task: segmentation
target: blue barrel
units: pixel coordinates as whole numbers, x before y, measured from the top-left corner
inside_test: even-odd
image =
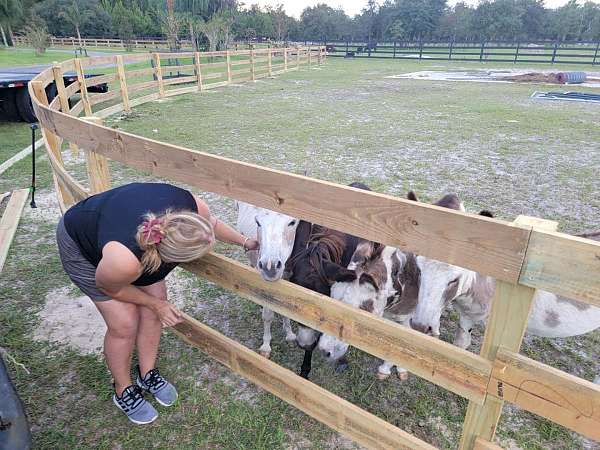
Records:
[[[587,77],[585,72],[580,71],[576,72],[564,72],[559,75],[564,75],[564,82],[571,84],[577,84],[585,82]]]

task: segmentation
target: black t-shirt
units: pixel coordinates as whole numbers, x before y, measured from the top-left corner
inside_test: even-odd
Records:
[[[112,189],[90,197],[71,207],[64,215],[64,224],[69,235],[76,243],[87,260],[97,267],[102,257],[102,249],[108,242],[116,241],[126,246],[140,261],[143,254],[135,239],[138,227],[143,222],[145,213],[151,212],[157,215],[163,214],[167,209],[175,211],[187,209],[197,213],[197,205],[193,196],[189,191],[168,184],[156,183],[132,183]],[[178,265],[174,263],[162,263],[159,269],[151,274],[145,272],[131,284],[139,286],[151,285],[165,278],[167,274]]]

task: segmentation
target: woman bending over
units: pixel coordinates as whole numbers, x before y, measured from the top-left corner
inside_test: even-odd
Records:
[[[258,249],[258,241],[243,236],[211,214],[206,204],[186,190],[168,184],[154,183],[132,183],[89,197],[70,208],[59,222],[57,230],[57,241],[62,264],[70,279],[92,300],[106,322],[107,330],[104,341],[104,356],[114,380],[113,402],[133,423],[144,424],[154,421],[158,416],[156,409],[144,399],[144,392],[150,392],[160,405],[172,406],[178,397],[175,387],[161,376],[156,366],[156,362],[162,327],[171,327],[181,321],[181,312],[167,301],[165,278],[178,264],[201,258],[213,247],[215,239],[243,246],[246,251]],[[136,369],[136,383],[131,382],[131,361],[134,345],[137,349],[139,364]]]

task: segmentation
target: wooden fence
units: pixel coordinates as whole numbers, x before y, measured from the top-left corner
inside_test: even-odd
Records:
[[[330,56],[336,56],[364,58],[381,58],[423,60],[492,62],[568,64],[584,64],[595,65],[600,64],[600,42],[552,43],[518,43],[486,42],[478,43],[438,42],[434,43],[393,41],[395,42],[337,41],[331,42],[323,41]]]
[[[155,141],[101,125],[101,118],[157,98],[189,93],[324,62],[324,46],[236,52],[189,53],[190,64],[166,65],[170,57],[181,63],[182,54],[165,54],[112,56],[66,61],[41,73],[29,85],[35,111],[40,121],[61,209],[110,186],[107,157],[142,171],[280,212],[494,276],[498,282],[481,352],[477,355],[284,281],[274,283],[264,282],[255,270],[216,253],[183,267],[246,298],[311,327],[338,337],[358,348],[408,369],[413,373],[469,400],[460,448],[499,448],[492,443],[504,400],[596,440],[600,440],[600,386],[565,373],[518,354],[536,289],[544,289],[600,307],[600,243],[555,232],[556,222],[523,217],[509,223],[334,184]],[[369,448],[433,448],[429,444],[305,380],[189,317],[174,330],[181,338],[295,407]],[[86,151],[89,180],[87,188],[66,171],[62,163],[61,142]],[[84,73],[108,62],[116,65],[117,73],[103,76],[118,84],[119,89],[107,94],[87,94]],[[78,81],[66,88],[62,85],[62,73],[73,70],[78,73]],[[48,104],[44,87],[57,81],[58,97]],[[152,57],[155,68],[130,67],[128,63],[148,63]],[[193,75],[172,77],[174,71],[193,71]],[[71,106],[69,100],[81,89],[81,99]],[[109,99],[117,102],[111,106],[97,104]],[[183,83],[194,83],[187,87],[171,87]],[[150,81],[139,80],[142,75],[151,77]]]
[[[145,38],[133,39],[126,41],[121,39],[101,38],[82,38],[81,41],[75,37],[56,37],[52,36],[50,39],[50,47],[71,47],[75,49],[82,47],[100,47],[122,49],[130,48],[137,49],[146,49],[153,50],[159,48],[168,48],[170,43],[167,39],[159,38]],[[236,50],[244,48],[248,49],[261,46],[284,47],[283,42],[267,42],[263,43],[241,42],[233,42],[229,47]],[[28,46],[30,45],[25,35],[13,35],[12,39],[14,46]],[[178,39],[179,46],[183,49],[193,49],[192,41],[189,39]],[[312,47],[317,47],[320,45],[316,44]]]
[[[76,48],[83,47],[96,47],[119,48],[125,49],[127,46],[138,49],[155,49],[161,47],[166,47],[170,44],[168,40],[159,38],[153,39],[134,39],[127,41],[121,39],[99,38],[82,38],[81,41],[75,37],[56,37],[52,36],[50,42],[50,47],[72,47]],[[14,35],[12,38],[14,46],[28,46],[29,43],[25,35]],[[181,47],[191,48],[192,45],[190,40],[180,40]]]

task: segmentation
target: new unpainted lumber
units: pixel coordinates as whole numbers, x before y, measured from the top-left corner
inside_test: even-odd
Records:
[[[203,82],[201,68],[200,56],[200,52],[195,52],[194,56],[194,60],[196,68],[196,75],[197,79],[198,91],[202,91],[203,89]]]
[[[155,75],[158,83],[159,93],[159,97],[164,97],[165,93],[164,87],[163,76],[161,66],[161,57],[159,53],[154,53],[153,55],[155,67]]]
[[[490,314],[487,321],[485,333],[480,355],[494,362],[499,347],[502,346],[514,351],[519,351],[528,322],[536,289],[517,284],[513,284],[503,281],[497,281]],[[501,398],[487,395],[483,405],[469,402],[464,422],[460,448],[464,450],[473,449],[476,437],[480,437],[491,442],[494,437],[498,421],[502,412],[503,402]],[[559,224],[554,221],[541,221],[537,219],[531,219],[526,216],[518,216],[514,223],[515,225],[536,227],[540,229],[556,229]]]
[[[31,144],[25,148],[5,161],[0,165],[0,175],[10,168],[16,163],[31,154],[32,150]],[[35,142],[36,148],[41,148],[44,144],[44,139],[42,138]]]
[[[223,195],[356,235],[373,241],[380,242],[450,263],[475,270],[502,280],[513,282],[518,280],[530,232],[526,227],[508,226],[500,221],[358,189],[275,170],[147,139],[118,130],[85,124],[81,120],[54,112],[46,114],[45,125],[55,132],[85,148],[91,149],[112,159],[153,174],[192,185],[198,188]]]
[[[373,415],[269,360],[205,325],[184,314],[183,321],[171,330],[183,340],[252,382],[314,418],[369,449],[379,449],[434,450],[433,446]]]
[[[246,298],[305,325],[336,337],[358,348],[382,359],[393,362],[424,378],[475,402],[483,403],[491,370],[491,362],[479,356],[411,329],[377,317],[371,314],[285,281],[274,283],[264,281],[256,270],[220,255],[209,254],[197,262],[186,264],[182,267]]]
[[[92,116],[92,110],[88,92],[84,73],[81,59],[75,59],[74,63],[75,65],[78,80],[80,89],[81,98],[86,116]]]
[[[526,410],[564,426],[600,443],[600,385],[584,380],[551,367],[504,348],[500,347],[497,352],[488,389],[488,393],[502,400],[508,401]]]
[[[54,158],[57,162],[57,166],[63,167],[63,163],[61,151],[62,135],[59,139],[60,135],[55,133],[46,127],[42,126],[41,129],[44,142],[48,156]],[[74,199],[66,187],[60,183],[54,170],[53,171],[53,178],[58,199],[59,207],[63,213],[70,206],[75,203]],[[30,93],[39,101],[41,105],[48,107],[49,103],[46,94],[44,82],[34,80],[29,82],[28,87]],[[37,109],[37,104],[33,102],[34,109],[38,120],[42,123],[41,115],[44,111],[40,113]],[[53,113],[62,114],[66,117],[71,117],[65,113],[53,111]],[[78,118],[72,118],[79,122]]]
[[[569,298],[580,300],[600,307],[600,243],[586,238],[567,235],[553,231],[538,229],[534,229],[531,234],[519,282],[524,285],[548,291]]]
[[[90,187],[90,192],[93,194],[103,192],[110,189],[110,177],[107,158],[106,157],[86,148],[85,151],[87,169]],[[99,117],[87,117],[83,120],[99,125],[102,125],[102,119]]]
[[[230,51],[227,51],[226,53],[227,71],[227,78],[229,83],[233,82],[232,81],[232,75],[231,64]]]
[[[121,97],[123,105],[123,110],[127,113],[131,111],[131,107],[130,107],[128,91],[125,71],[124,67],[123,58],[120,54],[116,56],[117,71],[117,75],[120,87]]]
[[[502,448],[494,443],[478,437],[479,438],[476,438],[474,446],[474,450],[502,450]]]
[[[8,203],[0,220],[0,273],[1,273],[8,255],[10,247],[17,229],[24,207],[29,195],[29,189],[22,189],[20,190],[13,191]]]
[[[55,85],[57,89],[57,96],[59,99],[60,106],[60,110],[66,113],[70,113],[69,98],[64,84],[64,80],[62,66],[58,65],[54,65],[52,68]],[[71,151],[72,155],[76,157],[79,153],[76,144],[69,142],[69,147]]]

